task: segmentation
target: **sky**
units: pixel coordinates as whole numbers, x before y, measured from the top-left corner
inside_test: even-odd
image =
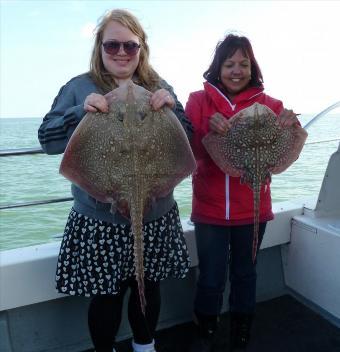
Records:
[[[55,97],[62,86],[73,77],[88,70],[91,50],[94,41],[93,32],[99,18],[108,10],[115,8],[123,8],[132,12],[140,21],[147,34],[151,52],[150,61],[157,72],[173,86],[178,97],[184,106],[190,92],[202,89],[203,74],[210,64],[217,43],[231,32],[247,36],[252,43],[254,52],[263,74],[266,93],[283,101],[286,108],[293,109],[296,113],[309,114],[317,113],[340,100],[340,0],[326,1],[270,1],[234,1],[230,0],[210,1],[171,1],[151,0],[147,1],[77,0],[0,0],[0,118],[13,117],[42,117],[48,112]]]

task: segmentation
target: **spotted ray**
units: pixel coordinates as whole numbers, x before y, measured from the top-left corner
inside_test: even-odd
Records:
[[[179,182],[192,173],[196,165],[186,134],[174,113],[167,106],[158,111],[152,110],[150,104],[150,92],[130,81],[128,84],[111,91],[109,113],[87,113],[74,132],[66,148],[60,167],[60,173],[86,191],[100,202],[111,203],[111,212],[119,211],[131,220],[131,228],[134,235],[134,256],[135,274],[138,284],[140,301],[143,313],[145,312],[143,248],[143,216],[155,199],[168,195]]]
[[[202,142],[211,157],[223,172],[232,176],[241,177],[241,183],[246,183],[252,188],[254,196],[254,227],[253,250],[252,257],[255,262],[258,243],[259,217],[260,194],[261,186],[270,181],[271,175],[280,173],[287,169],[298,157],[303,147],[307,134],[304,129],[299,126],[281,127],[277,122],[277,117],[273,111],[267,107],[258,103],[256,103],[251,106],[241,111],[235,115],[229,120],[232,126],[225,136],[216,133],[210,132],[203,138]]]

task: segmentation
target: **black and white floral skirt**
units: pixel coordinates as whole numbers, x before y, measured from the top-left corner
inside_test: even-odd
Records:
[[[72,209],[66,225],[58,259],[56,275],[56,289],[61,293],[91,297],[100,294],[115,294],[119,292],[121,282],[134,276],[133,235],[129,225],[113,224],[90,218],[79,213]],[[154,221],[149,222],[144,225],[144,262],[145,278],[152,281],[159,281],[169,277],[184,278],[190,267],[190,261],[179,216],[177,204],[162,217]]]

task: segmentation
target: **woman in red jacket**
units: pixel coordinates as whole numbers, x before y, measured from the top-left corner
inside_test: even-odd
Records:
[[[209,156],[201,142],[203,137],[210,131],[225,134],[231,126],[228,120],[239,111],[250,106],[256,102],[267,106],[277,114],[281,125],[288,126],[299,123],[293,111],[284,109],[282,102],[269,96],[264,93],[263,80],[260,68],[256,60],[249,40],[245,37],[230,34],[217,45],[213,61],[203,76],[206,80],[203,90],[191,93],[186,106],[186,114],[193,124],[194,134],[191,141],[197,164],[197,168],[193,176],[193,198],[191,218],[195,225],[195,230],[199,261],[199,275],[194,306],[194,310],[198,326],[198,335],[192,346],[192,351],[199,352],[212,351],[213,338],[221,308],[229,268],[230,289],[229,306],[231,317],[231,350],[244,349],[248,343],[251,324],[256,302],[256,264],[252,260],[253,226],[253,192],[246,184],[240,184],[240,177],[231,177],[221,171]],[[270,190],[269,184],[261,188],[260,223],[258,249],[261,243],[267,222],[273,218]]]

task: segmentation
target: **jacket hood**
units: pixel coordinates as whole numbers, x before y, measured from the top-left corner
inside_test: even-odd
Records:
[[[227,96],[225,96],[221,89],[206,81],[206,82],[203,83],[204,87],[204,89],[207,94],[214,102],[217,106],[219,106],[223,105],[227,101],[232,108],[237,104],[250,100],[259,95],[263,94],[264,88],[263,86],[259,87],[250,87],[243,91],[239,94],[234,97],[233,102],[230,101]]]

